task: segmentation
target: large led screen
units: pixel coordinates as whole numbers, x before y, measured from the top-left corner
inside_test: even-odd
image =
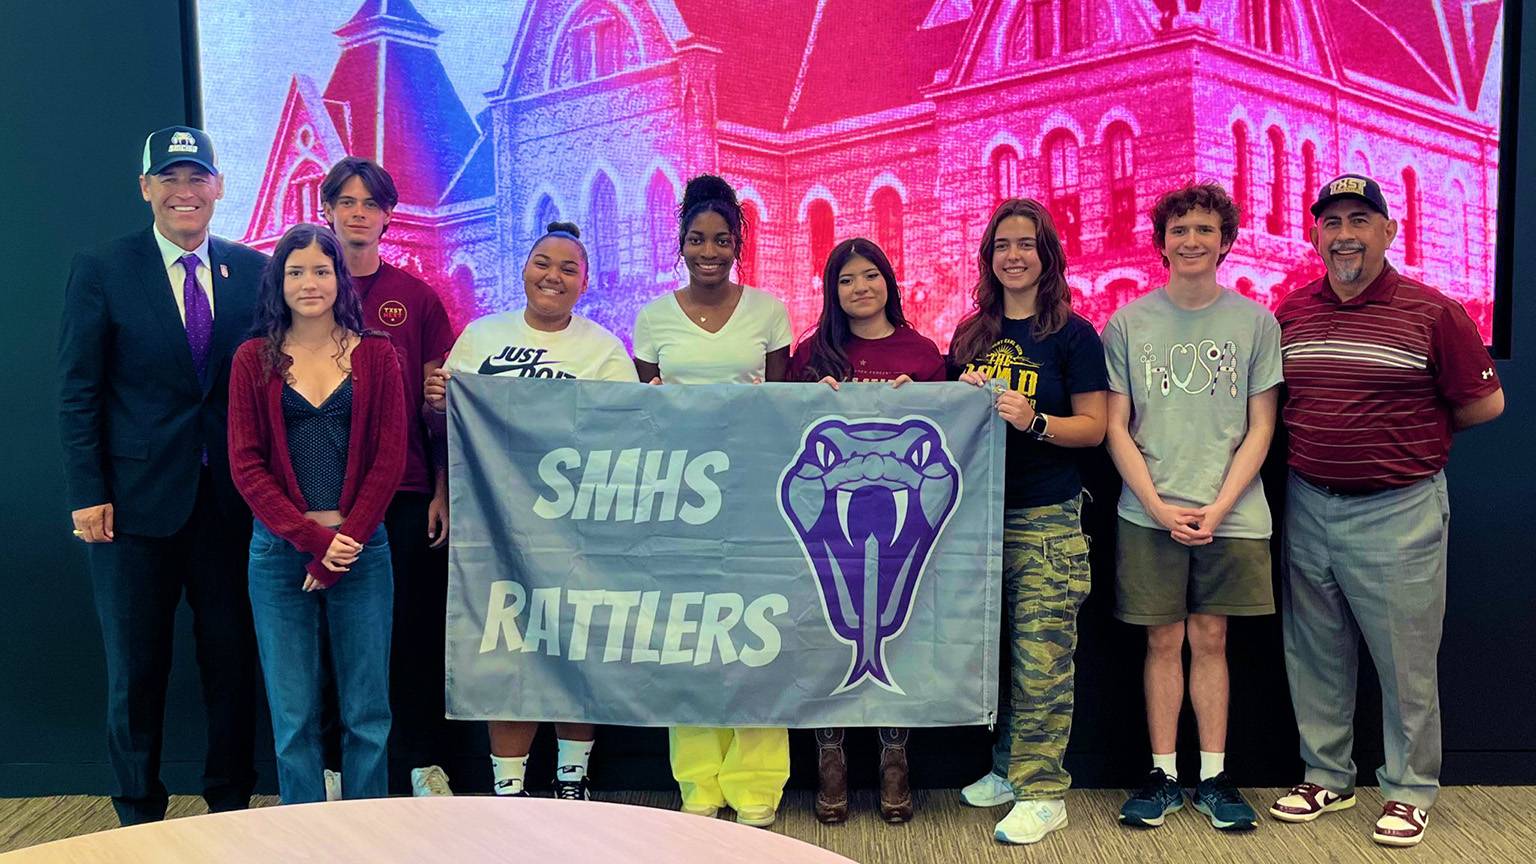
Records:
[[[1031,196],[1048,204],[1065,240],[1075,307],[1101,327],[1115,307],[1162,283],[1164,271],[1151,245],[1150,208],[1160,193],[1195,178],[1223,183],[1244,209],[1240,238],[1220,274],[1226,285],[1270,305],[1321,271],[1306,240],[1315,190],[1334,174],[1357,170],[1379,179],[1401,228],[1389,257],[1400,270],[1454,295],[1491,337],[1503,31],[1500,0],[438,0],[201,0],[198,7],[204,111],[228,179],[215,230],[267,250],[291,223],[319,219],[319,182],[331,163],[347,153],[381,161],[402,194],[383,254],[436,286],[457,321],[523,304],[520,273],[531,240],[555,217],[579,223],[591,253],[591,287],[578,310],[628,338],[637,308],[684,279],[677,252],[676,203],[689,176],[715,171],[738,188],[751,224],[737,276],[786,300],[798,333],[814,325],[820,302],[819,268],[835,242],[858,234],[877,240],[895,262],[909,319],[942,346],[970,307],[978,241],[994,203],[1007,196]]]

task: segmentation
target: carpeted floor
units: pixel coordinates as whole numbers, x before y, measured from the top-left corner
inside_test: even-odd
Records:
[[[916,820],[904,826],[886,826],[875,813],[873,793],[855,794],[853,816],[844,826],[823,826],[813,818],[809,792],[790,792],[773,830],[826,848],[865,864],[928,862],[959,864],[1000,861],[1103,862],[1268,862],[1292,864],[1398,861],[1447,862],[1526,862],[1536,860],[1536,829],[1526,816],[1536,807],[1536,787],[1454,787],[1443,790],[1424,842],[1416,849],[1394,850],[1374,845],[1368,835],[1382,802],[1375,789],[1360,789],[1360,804],[1352,810],[1328,815],[1309,825],[1287,825],[1265,818],[1257,830],[1240,835],[1216,832],[1192,807],[1172,816],[1162,828],[1142,832],[1121,827],[1115,817],[1124,794],[1116,790],[1074,790],[1069,799],[1070,825],[1034,847],[1009,847],[992,841],[992,826],[1008,809],[979,810],[963,806],[954,790],[918,792]],[[0,853],[117,826],[107,798],[72,796],[0,800]],[[661,807],[677,807],[674,793],[639,792],[602,794],[602,800]],[[206,812],[200,798],[180,795],[172,800],[170,816],[181,817]],[[1281,789],[1246,789],[1249,801],[1261,812]],[[257,805],[275,804],[273,798],[259,798]]]

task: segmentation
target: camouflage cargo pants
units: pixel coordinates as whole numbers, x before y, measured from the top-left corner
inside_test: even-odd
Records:
[[[1075,498],[1057,505],[1007,510],[1005,521],[1004,550],[1004,636],[1011,636],[1009,698],[1004,700],[999,712],[998,735],[993,752],[993,771],[1011,782],[1020,801],[1062,798],[1071,783],[1063,762],[1071,728],[1074,699],[1074,656],[1077,640],[1077,615],[1091,587],[1087,539],[1080,527],[1081,498]]]

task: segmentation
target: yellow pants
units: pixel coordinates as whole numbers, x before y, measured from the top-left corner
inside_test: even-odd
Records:
[[[782,728],[735,728],[675,727],[669,730],[670,758],[673,774],[680,787],[684,806],[692,808],[723,807],[727,805],[737,810],[766,807],[777,810],[790,770],[787,730]]]

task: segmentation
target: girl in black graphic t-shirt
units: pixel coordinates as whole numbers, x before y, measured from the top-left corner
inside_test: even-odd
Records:
[[[991,773],[962,790],[964,801],[977,807],[1019,802],[996,827],[997,840],[1032,844],[1066,823],[1065,794],[1071,781],[1062,764],[1071,724],[1076,615],[1089,589],[1088,546],[1080,522],[1081,482],[1071,448],[1097,447],[1105,434],[1108,383],[1101,343],[1091,324],[1071,311],[1063,251],[1049,213],[1036,201],[1010,198],[995,209],[981,243],[975,311],[958,326],[951,343],[951,361],[961,379],[980,387],[998,379],[997,410],[1008,423],[1004,560],[1006,634],[1012,639],[1010,700],[1002,708]]]

